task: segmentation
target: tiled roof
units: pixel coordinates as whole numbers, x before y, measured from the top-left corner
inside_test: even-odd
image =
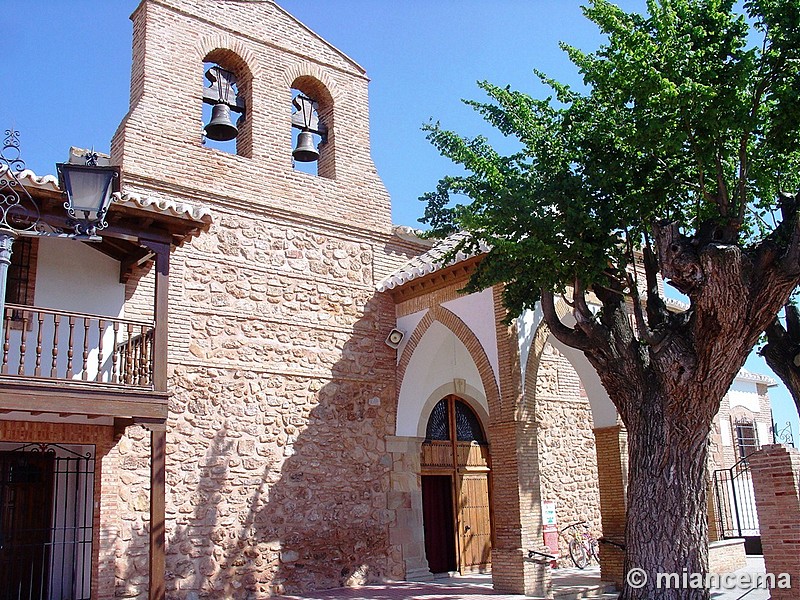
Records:
[[[212,222],[212,213],[207,207],[161,199],[153,199],[125,193],[114,193],[112,203],[156,212],[207,223]],[[20,183],[27,188],[37,189],[61,193],[57,176],[51,175],[38,176],[32,171],[27,169],[14,174]],[[0,178],[6,173],[8,167],[0,167]]]
[[[115,193],[113,196],[113,204],[132,206],[141,209],[150,210],[183,218],[190,218],[196,221],[201,221],[205,223],[211,223],[212,219],[212,214],[209,208],[202,206],[198,206],[167,199],[156,199],[124,193]]]
[[[390,290],[429,274],[487,251],[489,246],[482,244],[479,252],[468,253],[460,251],[452,259],[445,263],[441,262],[443,257],[456,248],[459,243],[466,239],[469,234],[465,232],[460,232],[451,235],[435,244],[430,250],[411,259],[389,276],[377,284],[377,291],[384,292]]]
[[[737,379],[755,382],[765,384],[771,387],[777,385],[777,382],[769,376],[757,373],[753,373],[743,368],[741,368],[736,377]]]

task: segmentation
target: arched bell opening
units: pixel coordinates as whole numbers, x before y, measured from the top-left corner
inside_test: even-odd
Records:
[[[224,49],[216,49],[209,53],[203,61],[203,136],[205,145],[228,153],[246,157],[252,157],[252,125],[247,113],[251,105],[250,101],[252,82],[252,77],[249,69],[243,59],[230,50]]]
[[[421,470],[424,539],[426,556],[431,572],[438,573],[457,571],[461,573],[488,572],[491,568],[491,519],[490,504],[491,490],[489,444],[479,417],[466,401],[454,395],[448,395],[435,405],[428,418],[425,439],[422,445]]]
[[[333,99],[329,91],[322,82],[311,76],[297,77],[291,86],[292,104],[291,124],[292,134],[292,163],[296,170],[331,179],[335,178],[333,126],[334,114]]]

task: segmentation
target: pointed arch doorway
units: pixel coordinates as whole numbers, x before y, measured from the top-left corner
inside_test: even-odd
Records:
[[[479,418],[465,401],[450,394],[435,405],[427,423],[425,440],[422,445],[421,468],[424,532],[426,556],[432,573],[457,571],[461,573],[486,572],[491,569],[490,463],[489,445]]]

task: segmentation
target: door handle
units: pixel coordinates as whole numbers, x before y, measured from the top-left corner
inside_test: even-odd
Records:
[[[469,532],[471,529],[472,528],[468,525],[465,525],[464,529],[465,533]]]

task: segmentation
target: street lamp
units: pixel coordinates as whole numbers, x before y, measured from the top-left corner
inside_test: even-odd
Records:
[[[108,227],[104,219],[111,202],[113,193],[119,191],[119,168],[111,166],[98,166],[96,153],[88,153],[86,159],[86,164],[57,163],[60,186],[66,192],[67,200],[64,205],[68,214],[68,224],[73,227],[77,236],[95,238],[97,231]]]
[[[10,264],[14,239],[18,236],[35,237],[57,237],[77,239],[82,241],[99,242],[103,239],[95,234],[106,227],[105,217],[112,199],[112,193],[119,191],[119,167],[97,165],[98,155],[92,151],[85,155],[85,164],[57,163],[60,187],[64,190],[68,226],[74,229],[73,235],[42,222],[41,208],[21,182],[19,177],[25,170],[25,164],[20,155],[19,144],[19,132],[9,128],[0,153],[0,340],[2,340],[5,317],[5,297],[8,268]]]

